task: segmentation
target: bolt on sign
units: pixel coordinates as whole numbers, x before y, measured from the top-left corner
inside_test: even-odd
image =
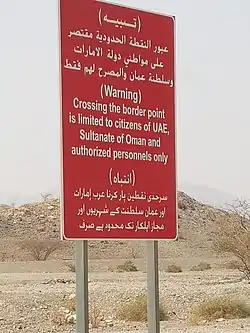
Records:
[[[175,84],[175,21],[173,17],[138,10],[98,1],[60,0],[61,94],[62,164],[62,238],[71,240],[82,239],[145,239],[149,240],[168,239],[175,239],[177,234],[176,199]]]

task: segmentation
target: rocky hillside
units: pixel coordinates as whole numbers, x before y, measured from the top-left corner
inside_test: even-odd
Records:
[[[0,242],[5,246],[15,241],[26,239],[59,239],[60,235],[60,205],[59,200],[48,200],[42,202],[24,205],[19,207],[15,207],[4,205],[0,205]],[[164,241],[160,242],[160,250],[163,254],[167,253],[172,256],[189,255],[195,255],[209,249],[211,241],[211,233],[216,215],[220,214],[220,211],[206,205],[200,203],[182,192],[178,192],[178,199],[179,237],[177,241],[173,242]],[[89,243],[92,251],[97,256],[104,257],[112,253],[118,257],[123,253],[131,254],[132,257],[139,255],[143,250],[144,242],[104,241],[94,241]]]

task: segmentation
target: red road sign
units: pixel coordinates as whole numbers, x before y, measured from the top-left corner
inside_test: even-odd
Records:
[[[61,69],[61,85],[62,105],[61,109],[62,143],[62,238],[70,239],[175,239],[177,234],[176,209],[176,171],[175,148],[175,51],[174,32],[175,22],[173,17],[161,15],[97,1],[60,0]]]

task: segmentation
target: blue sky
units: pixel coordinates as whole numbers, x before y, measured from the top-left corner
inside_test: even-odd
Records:
[[[176,15],[177,21],[177,67],[178,131],[178,181],[209,186],[240,196],[250,196],[249,176],[250,164],[249,147],[250,101],[249,96],[250,60],[250,1],[246,0],[235,1],[231,0],[157,0],[125,0],[116,2],[134,7]],[[43,192],[59,193],[60,179],[59,121],[60,117],[59,102],[58,31],[58,0],[0,0],[0,35],[1,39],[0,66],[0,148],[1,152],[0,197],[2,201],[14,200],[18,197],[32,198]]]

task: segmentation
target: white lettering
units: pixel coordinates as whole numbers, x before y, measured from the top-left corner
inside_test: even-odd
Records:
[[[77,115],[77,120],[78,124],[85,125],[98,126],[103,127],[104,125],[104,120],[103,116],[99,118],[92,116],[94,115],[87,116],[83,116],[83,114],[79,113]]]
[[[131,145],[146,146],[147,144],[147,140],[144,138],[137,137],[133,137],[129,134],[127,134],[125,138],[127,144]]]
[[[126,88],[123,90],[121,89],[117,89],[110,85],[103,85],[104,91],[106,97],[110,97],[120,99],[124,99],[131,100],[135,103],[138,103],[139,101],[139,92],[137,91],[131,91]]]
[[[153,122],[152,124],[153,132],[157,133],[161,133],[169,135],[168,125],[165,123],[157,123]]]
[[[152,155],[147,151],[143,152],[123,151],[118,151],[114,150],[113,153],[113,160],[121,159],[122,160],[138,160],[149,161],[149,163],[152,159]]]
[[[83,101],[76,97],[74,98],[73,99],[73,105],[75,109],[81,109],[93,111],[99,111],[103,113],[103,114],[107,114],[108,110],[108,105],[104,103],[101,103],[97,101]]]
[[[115,136],[110,133],[100,133],[93,131],[95,130],[86,131],[82,129],[80,131],[80,138],[81,140],[96,141],[110,143],[114,143],[115,141]]]
[[[161,154],[154,154],[154,157],[153,158],[155,162],[159,162],[164,164],[165,166],[168,162],[169,155],[165,155],[163,151]]]
[[[127,121],[124,119],[119,118],[119,119],[114,122],[115,128],[121,129],[125,129],[141,131],[142,130],[142,126],[141,123],[131,122]]]
[[[165,110],[163,109],[164,110],[159,110],[157,107],[155,110],[151,110],[149,109],[147,113],[148,117],[148,119],[155,118],[161,119],[165,119]]]
[[[123,114],[128,115],[134,116],[138,116],[145,117],[146,113],[146,109],[140,109],[138,104],[138,106],[134,108],[133,107],[125,106],[123,103]]]
[[[85,145],[83,146],[72,147],[71,150],[72,155],[85,156],[94,157],[111,158],[111,148],[107,149],[107,150],[99,148],[100,147],[90,148]]]

